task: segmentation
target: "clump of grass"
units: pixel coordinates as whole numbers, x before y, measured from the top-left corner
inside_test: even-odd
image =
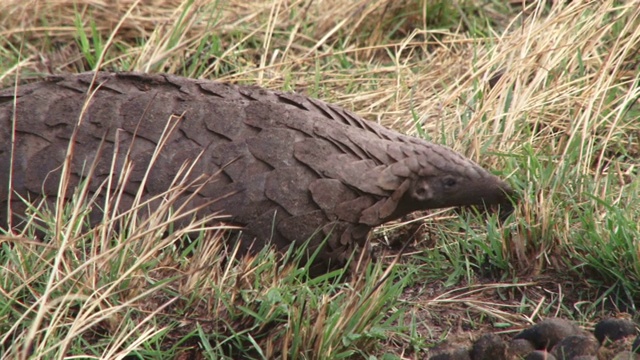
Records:
[[[317,355],[343,357],[374,351],[389,331],[397,331],[396,316],[391,312],[394,301],[402,292],[404,281],[392,273],[388,274],[392,281],[385,281],[380,266],[367,268],[366,275],[345,283],[334,279],[340,277],[340,271],[321,278],[309,278],[304,268],[277,261],[274,252],[266,249],[254,256],[233,260],[233,251],[226,250],[223,233],[210,228],[204,233],[202,224],[195,223],[174,232],[168,232],[169,221],[157,225],[143,224],[127,231],[126,236],[109,228],[112,223],[81,232],[62,242],[50,239],[39,242],[16,236],[2,236],[2,295],[0,299],[3,308],[0,345],[3,354],[11,358],[49,358],[53,356],[87,356],[103,358],[131,357],[140,358],[177,356],[181,354],[203,354],[208,357],[251,358],[313,358]],[[152,217],[170,219],[174,216],[157,212]],[[59,228],[64,231],[74,225],[66,221]],[[84,205],[72,203],[74,211],[84,209]]]

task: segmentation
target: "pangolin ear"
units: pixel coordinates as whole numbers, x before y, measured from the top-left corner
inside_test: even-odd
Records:
[[[432,199],[434,195],[433,189],[432,188],[426,179],[417,179],[412,185],[410,189],[410,193],[411,197],[419,201],[427,201]]]

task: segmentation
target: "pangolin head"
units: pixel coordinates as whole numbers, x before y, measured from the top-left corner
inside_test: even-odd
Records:
[[[461,206],[470,206],[474,205],[492,208],[496,205],[500,206],[501,214],[510,213],[513,209],[512,200],[514,196],[514,190],[504,181],[483,168],[471,160],[446,147],[430,144],[426,151],[420,151],[405,160],[411,171],[410,185],[404,196],[404,205],[418,209],[430,209]]]

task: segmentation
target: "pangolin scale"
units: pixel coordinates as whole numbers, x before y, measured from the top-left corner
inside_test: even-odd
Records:
[[[61,165],[65,159],[70,139],[75,136],[74,153],[71,164],[71,187],[85,178],[90,164],[98,158],[90,183],[91,191],[97,191],[113,166],[118,176],[127,159],[134,165],[120,205],[122,211],[132,204],[141,185],[143,200],[166,191],[185,162],[191,166],[191,174],[212,177],[186,201],[187,206],[202,206],[205,213],[221,212],[230,215],[230,222],[242,227],[242,248],[260,248],[269,242],[281,250],[308,240],[312,250],[323,244],[315,261],[320,268],[341,267],[356,247],[362,246],[372,228],[417,210],[466,205],[499,204],[509,207],[511,190],[507,184],[473,162],[448,148],[392,131],[362,118],[342,108],[300,95],[168,75],[99,72],[93,84],[94,73],[54,76],[42,81],[0,90],[0,225],[6,227],[9,205],[12,210],[14,227],[19,225],[26,209],[22,198],[55,200],[58,193]],[[144,183],[147,167],[161,138],[163,144]],[[88,106],[74,136],[74,129],[88,97]],[[169,121],[177,122],[174,129],[163,139]],[[9,180],[9,168],[13,157],[13,174]],[[12,147],[12,129],[15,129],[15,143]],[[94,208],[96,220],[102,215]]]

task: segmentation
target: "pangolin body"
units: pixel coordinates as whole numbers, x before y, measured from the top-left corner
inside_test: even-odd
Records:
[[[71,187],[87,176],[90,163],[99,158],[90,182],[91,191],[97,191],[114,167],[117,177],[128,159],[133,166],[120,206],[122,211],[132,204],[141,185],[144,200],[167,190],[185,161],[191,166],[191,175],[212,176],[187,202],[187,206],[204,206],[203,213],[221,212],[230,215],[229,222],[242,227],[243,246],[257,248],[269,243],[281,249],[310,240],[310,250],[324,244],[316,259],[320,266],[341,266],[357,246],[362,246],[371,228],[417,210],[466,205],[497,204],[508,205],[511,191],[507,184],[468,159],[445,147],[394,132],[336,106],[304,96],[168,75],[100,72],[91,88],[94,73],[57,76],[42,81],[0,90],[0,225],[7,226],[8,202],[12,209],[14,225],[19,224],[25,210],[23,198],[53,200],[58,195],[60,171],[69,147],[69,139],[75,138],[71,169]],[[163,144],[147,175],[146,170],[161,139]],[[89,97],[80,125],[73,131]],[[8,171],[13,157],[13,170],[10,182]],[[15,127],[15,144],[11,146],[12,132]],[[168,132],[167,121],[176,126]]]

